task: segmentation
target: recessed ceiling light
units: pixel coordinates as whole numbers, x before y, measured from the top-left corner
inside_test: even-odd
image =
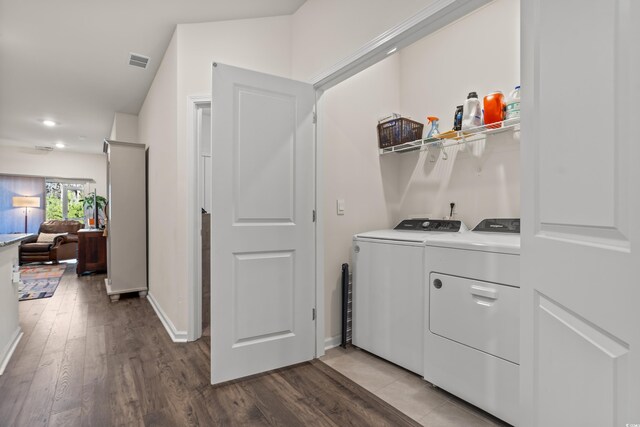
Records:
[[[43,125],[50,127],[56,126],[58,124],[54,121],[46,119],[48,120],[42,120]]]
[[[66,145],[62,142],[57,142],[56,145],[57,148],[64,148],[65,146]]]

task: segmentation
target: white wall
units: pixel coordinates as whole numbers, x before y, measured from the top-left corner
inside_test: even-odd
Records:
[[[306,81],[331,67],[341,60],[351,55],[360,47],[434,2],[436,0],[407,0],[392,2],[385,0],[308,0],[293,14],[292,27],[292,44],[293,60],[292,77],[297,80]]]
[[[324,145],[324,205],[325,249],[325,338],[340,336],[341,318],[341,263],[350,262],[351,237],[356,233],[374,229],[390,228],[397,217],[399,205],[398,176],[399,157],[395,156],[379,156],[376,149],[377,139],[376,126],[377,120],[400,110],[400,61],[398,56],[392,56],[334,87],[324,94],[321,121]],[[337,215],[336,199],[345,199],[345,215]]]
[[[114,116],[114,119],[110,136],[110,140],[115,141],[137,143],[139,138],[138,135],[138,115],[116,112]]]
[[[46,152],[33,149],[8,146],[0,146],[0,173],[7,174],[40,176],[44,177],[93,179],[96,183],[89,186],[90,191],[97,189],[98,194],[106,196],[106,154],[95,154],[68,152],[60,148],[51,152]]]
[[[289,77],[291,72],[291,16],[286,16],[193,24],[182,24],[177,26],[180,76],[179,85],[180,95],[211,94],[211,63],[217,62],[282,76]]]
[[[183,281],[179,274],[181,261],[184,257],[183,246],[184,232],[178,222],[184,208],[184,194],[178,193],[177,158],[178,149],[177,140],[177,108],[178,64],[177,35],[174,33],[138,116],[139,128],[139,142],[147,145],[149,151],[148,168],[148,178],[149,278],[149,294],[164,311],[169,319],[179,328],[186,323],[186,304],[185,297],[182,293]]]
[[[506,96],[520,81],[519,20],[519,0],[497,0],[399,52],[401,64],[401,103],[402,113],[421,122],[429,115],[441,117],[440,130],[452,129],[455,107],[464,103],[469,92],[476,91],[480,98],[495,90],[501,90]],[[430,162],[427,152],[399,154],[401,161],[399,182],[402,199],[399,218],[418,214],[435,217],[449,216],[449,202],[456,202],[457,219],[461,219],[471,228],[484,218],[496,216],[520,217],[519,141],[510,135],[501,135],[488,138],[487,143],[474,143],[470,152],[460,152],[461,147],[447,148],[448,161],[439,156],[437,162]],[[495,45],[490,55],[486,50]]]
[[[187,236],[189,232],[187,220],[188,192],[193,190],[188,185],[189,168],[187,132],[187,110],[188,96],[211,94],[211,63],[215,61],[282,76],[289,76],[291,67],[290,17],[279,17],[178,25],[139,115],[139,141],[149,146],[149,278],[150,294],[178,334],[186,333],[188,322],[188,290],[190,277],[188,258]]]

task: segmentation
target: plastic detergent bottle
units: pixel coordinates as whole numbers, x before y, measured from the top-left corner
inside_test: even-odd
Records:
[[[516,86],[514,90],[510,94],[507,100],[506,107],[506,115],[505,119],[508,120],[513,119],[520,118],[520,86]]]
[[[504,95],[499,91],[491,93],[484,97],[484,121],[487,128],[492,129],[503,127],[501,122],[504,120],[504,112],[505,108]]]
[[[465,102],[463,107],[462,128],[464,130],[476,127],[482,126],[482,108],[476,92],[470,92]]]

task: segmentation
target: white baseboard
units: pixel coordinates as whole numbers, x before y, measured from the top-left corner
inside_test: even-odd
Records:
[[[180,343],[187,342],[187,331],[178,331],[172,322],[162,309],[155,299],[151,293],[148,293],[147,298],[152,307],[168,333],[171,338],[173,342],[178,342]]]
[[[0,375],[2,375],[12,356],[19,342],[23,335],[20,327],[18,327],[14,333],[10,342],[5,349],[4,354],[0,354]]]
[[[337,347],[341,344],[341,335],[325,338],[325,350],[326,350]]]

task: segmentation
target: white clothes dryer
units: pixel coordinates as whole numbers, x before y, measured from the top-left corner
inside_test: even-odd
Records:
[[[434,237],[428,241],[425,250],[425,263],[428,279],[425,292],[425,307],[424,378],[436,385],[513,425],[517,425],[519,408],[519,270],[519,256],[520,250],[519,219],[491,219],[482,221],[472,232]]]

